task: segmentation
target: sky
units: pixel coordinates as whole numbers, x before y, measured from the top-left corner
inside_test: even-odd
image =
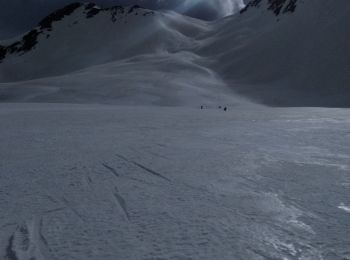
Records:
[[[15,36],[33,28],[39,21],[51,12],[69,3],[78,1],[76,0],[0,0],[0,39],[6,39]],[[138,4],[144,7],[152,9],[170,9],[198,18],[208,20],[212,20],[229,15],[239,9],[243,4],[243,0],[94,0],[87,1],[82,0],[82,2],[93,2],[103,6],[122,5],[129,5]]]

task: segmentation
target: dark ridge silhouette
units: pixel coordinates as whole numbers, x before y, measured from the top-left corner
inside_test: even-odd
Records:
[[[270,7],[269,5],[268,10],[270,10],[276,14],[274,15],[279,15],[281,12],[284,5],[286,1],[284,0],[279,0],[277,1],[269,1]]]
[[[54,12],[42,20],[39,24],[42,30],[45,29],[51,29],[52,27],[52,23],[58,21],[62,20],[65,16],[68,16],[72,14],[75,10],[83,5],[82,3],[72,3]]]
[[[95,5],[96,4],[91,3],[86,6],[85,10],[87,10],[86,17],[87,18],[89,19],[94,17],[96,15],[102,10]]]
[[[112,21],[115,22],[116,20],[117,13],[119,12],[123,14],[127,11],[125,11],[126,8],[122,6],[116,6],[105,8],[101,8],[97,6],[94,4],[88,4],[85,9],[86,11],[87,9],[86,18],[90,19],[91,18],[92,18],[101,12],[107,11],[111,11],[112,15]],[[143,9],[142,7],[138,5],[135,5],[130,7],[127,13],[130,14],[139,9]],[[135,13],[136,16],[139,13]],[[154,12],[149,12],[152,13]]]
[[[282,13],[286,13],[290,12],[291,13],[295,12],[297,5],[297,1],[299,0],[267,0],[268,2],[268,10],[272,11],[276,16],[280,15]],[[256,7],[260,6],[261,2],[263,2],[263,0],[251,0],[240,12],[241,14],[245,12],[252,7]]]
[[[0,62],[4,59],[7,53],[7,49],[3,46],[0,45]]]
[[[103,11],[109,11],[111,14],[111,18],[112,22],[116,22],[118,13],[119,12],[123,14],[126,13],[126,8],[119,6],[115,6],[107,8],[99,8],[95,3],[90,3],[85,4],[77,2],[68,5],[52,13],[45,18],[39,23],[37,28],[32,30],[23,36],[22,39],[11,44],[12,45],[4,46],[0,45],[0,63],[5,59],[8,54],[20,53],[24,53],[29,51],[33,49],[37,44],[39,35],[52,30],[52,26],[54,22],[61,21],[65,17],[70,15],[77,9],[85,5],[86,17],[88,19],[93,18],[94,16]],[[134,5],[129,8],[127,12],[128,14],[133,13],[135,10],[144,9],[138,5]],[[153,10],[148,12],[143,15],[145,16],[154,14]],[[46,38],[49,38],[49,35],[46,35]]]
[[[14,52],[25,52],[31,50],[37,43],[37,39],[40,32],[34,29],[24,36],[22,40],[20,45],[18,46]]]
[[[38,36],[41,32],[35,29],[24,35],[21,41],[18,41],[8,46],[0,46],[0,63],[6,58],[7,54],[9,54],[25,52],[29,51],[33,49],[37,43],[37,40]]]
[[[86,6],[85,10],[89,10],[95,7],[96,7],[98,6],[94,3],[87,3]]]
[[[63,8],[56,11],[49,15],[41,21],[38,25],[39,29],[34,29],[24,35],[22,39],[8,46],[0,46],[0,63],[6,58],[7,54],[19,53],[23,52],[27,52],[31,50],[35,47],[38,42],[38,36],[46,30],[51,30],[54,22],[62,20],[66,16],[68,16],[74,12],[75,10],[83,5],[82,3],[75,3],[67,5]]]
[[[297,0],[290,0],[290,1],[284,9],[283,13],[284,12],[285,13],[290,12],[294,13],[292,12],[295,12],[296,8],[297,4],[296,6]]]
[[[142,9],[141,8],[139,5],[135,5],[133,6],[129,9],[128,13],[131,13],[138,9]]]

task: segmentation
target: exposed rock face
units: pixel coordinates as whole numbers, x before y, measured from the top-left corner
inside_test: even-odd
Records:
[[[45,18],[39,23],[39,27],[43,30],[44,29],[51,29],[52,25],[54,22],[62,20],[65,16],[68,16],[72,14],[75,10],[83,5],[82,3],[74,3],[68,5],[63,8],[56,11]]]
[[[23,36],[21,40],[14,43],[8,46],[0,46],[0,63],[9,54],[27,52],[31,50],[35,47],[38,42],[38,36],[45,31],[50,31],[54,22],[62,20],[66,16],[68,16],[74,12],[75,10],[83,5],[82,3],[74,3],[56,11],[45,18],[39,23],[37,28],[32,30]]]
[[[85,9],[86,11],[86,18],[92,18],[99,13],[102,9],[95,5],[96,4],[90,3],[92,4],[88,4]]]
[[[85,9],[86,13],[86,18],[92,18],[101,12],[105,12],[107,11],[111,12],[112,16],[112,20],[114,20],[116,17],[117,13],[121,13],[122,14],[126,13],[128,14],[135,13],[136,16],[137,14],[137,10],[140,9],[144,9],[138,5],[136,5],[126,8],[122,6],[117,6],[106,8],[101,8],[97,6],[94,4],[88,4]],[[153,13],[151,10],[150,13]]]
[[[7,49],[5,47],[0,45],[0,62],[5,58],[7,51]]]
[[[117,14],[133,14],[138,15],[137,10],[142,9],[140,6],[136,5],[129,7],[116,6],[108,8],[101,8],[93,3],[89,3],[85,4],[81,3],[72,3],[56,11],[49,15],[45,18],[39,23],[37,28],[32,30],[23,36],[22,39],[11,44],[12,45],[4,46],[0,45],[0,63],[5,59],[8,54],[20,53],[24,53],[34,49],[38,42],[39,35],[52,31],[52,27],[53,23],[60,21],[64,19],[64,17],[69,16],[75,11],[79,8],[85,6],[84,13],[87,19],[92,18],[97,15],[101,12],[110,12],[112,22],[117,22]],[[144,16],[154,14],[153,10],[144,14]],[[48,38],[51,36],[47,33],[46,38]]]
[[[282,13],[294,12],[296,9],[298,0],[267,0],[268,2],[268,10],[272,11],[276,16],[280,15]],[[249,8],[253,7],[257,7],[265,0],[251,0],[246,6],[245,8],[241,10],[241,14],[242,13],[246,12]]]
[[[36,29],[34,29],[23,36],[22,40],[15,42],[12,44],[8,46],[0,46],[0,62],[9,54],[25,52],[29,51],[33,49],[37,43],[37,40],[38,36],[41,32]]]

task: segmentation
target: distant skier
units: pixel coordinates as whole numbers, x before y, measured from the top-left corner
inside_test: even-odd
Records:
[[[224,111],[226,112],[228,110],[227,107],[224,107]]]

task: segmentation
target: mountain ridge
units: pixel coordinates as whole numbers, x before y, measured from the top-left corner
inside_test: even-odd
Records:
[[[120,94],[121,84],[132,84],[133,93],[143,92],[144,79],[152,91],[146,95],[164,99],[156,104],[191,104],[188,98],[181,95],[174,99],[171,94],[189,91],[189,96],[193,96],[193,104],[203,103],[203,92],[207,103],[214,103],[218,96],[227,95],[224,102],[236,104],[237,99],[249,99],[251,102],[271,106],[309,106],[350,107],[350,74],[348,70],[350,62],[350,52],[348,46],[350,3],[346,0],[341,0],[336,6],[333,1],[325,0],[321,3],[317,0],[304,1],[284,0],[252,0],[244,12],[213,22],[207,22],[181,15],[174,12],[155,12],[137,7],[102,9],[92,4],[86,5],[78,11],[58,21],[49,23],[61,15],[54,15],[45,24],[44,34],[40,34],[36,47],[26,52],[13,53],[19,55],[7,55],[0,65],[0,84],[4,85],[3,92],[11,91],[5,83],[24,86],[25,82],[32,80],[41,85],[45,83],[57,89],[75,89],[79,84],[79,91],[75,90],[78,100],[91,101],[83,92],[88,90],[97,94],[102,83],[114,93],[112,96],[117,104]],[[64,102],[71,99],[62,95],[50,99]],[[137,77],[133,77],[128,70],[137,69]],[[64,87],[57,82],[59,75],[65,83]],[[85,78],[101,78],[87,82]],[[35,37],[28,34],[29,43]],[[35,93],[45,90],[35,87]],[[167,93],[162,93],[168,89],[173,89]],[[297,3],[294,9],[289,7]],[[85,79],[81,76],[84,70]]]
[[[51,31],[53,23],[60,21],[65,17],[69,16],[79,8],[84,6],[84,10],[87,19],[91,18],[103,11],[111,11],[112,21],[115,22],[116,16],[118,12],[131,14],[138,9],[143,9],[138,5],[134,5],[129,7],[117,6],[110,7],[106,8],[102,8],[93,3],[85,3],[77,2],[67,5],[62,8],[55,11],[47,16],[38,23],[38,26],[22,36],[22,39],[11,44],[7,46],[3,45],[0,45],[0,63],[5,59],[7,55],[11,54],[28,52],[34,48],[38,42],[38,36],[47,32]],[[154,14],[154,11],[149,10],[147,13],[143,14],[144,16]]]
[[[277,16],[278,16],[283,13],[293,13],[296,9],[298,0],[268,0],[267,5],[268,3],[267,9],[271,11]],[[244,13],[245,12],[249,9],[253,7],[257,7],[261,5],[264,1],[265,0],[251,0],[251,1],[247,3],[246,7],[242,9],[240,13]]]

